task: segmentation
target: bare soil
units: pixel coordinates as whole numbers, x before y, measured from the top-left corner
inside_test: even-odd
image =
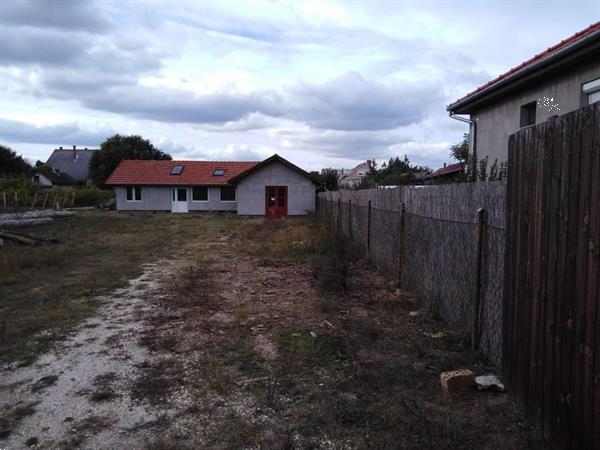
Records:
[[[439,385],[439,372],[466,367],[483,374],[494,370],[466,352],[464,338],[446,325],[429,317],[420,301],[377,273],[367,260],[357,259],[351,263],[345,292],[334,298],[324,294],[310,263],[312,244],[322,230],[308,219],[267,222],[258,219],[230,221],[227,227],[211,226],[208,218],[204,229],[185,243],[176,257],[151,262],[128,286],[102,297],[97,314],[80,325],[75,332],[28,367],[11,366],[2,372],[0,383],[0,447],[15,448],[150,448],[154,449],[219,448],[543,448],[507,395],[472,391],[446,395]]]

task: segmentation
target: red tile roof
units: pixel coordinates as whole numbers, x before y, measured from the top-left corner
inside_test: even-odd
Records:
[[[231,178],[255,166],[259,162],[187,161],[139,160],[123,160],[105,182],[109,185],[218,185],[227,183]],[[171,175],[171,169],[176,166],[184,166],[181,175]],[[225,170],[224,176],[214,176],[213,171],[218,168]]]
[[[455,164],[450,164],[438,169],[431,174],[430,177],[436,177],[449,174],[458,172],[462,172],[464,168],[464,164],[462,163],[453,163]]]
[[[452,103],[446,108],[449,110],[453,110],[455,106],[471,97],[509,77],[515,75],[536,63],[575,43],[596,32],[600,31],[600,22],[597,22],[552,46],[517,66],[502,74]]]

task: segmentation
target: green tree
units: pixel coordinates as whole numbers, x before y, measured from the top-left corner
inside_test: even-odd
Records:
[[[319,176],[318,187],[319,191],[335,191],[339,190],[339,180],[340,178],[338,172],[334,169],[329,168],[323,170]]]
[[[428,168],[421,166],[412,164],[406,154],[402,160],[398,157],[390,158],[387,163],[383,163],[379,170],[374,162],[366,176],[362,178],[357,189],[364,189],[373,188],[379,186],[390,186],[405,185],[414,183],[416,179],[415,174],[422,172],[429,172]]]
[[[452,145],[450,149],[450,156],[458,161],[462,163],[466,163],[469,158],[469,135],[470,134],[466,133],[463,135],[463,139],[460,143]]]
[[[106,180],[122,160],[172,160],[171,156],[157,148],[148,140],[144,139],[140,135],[122,136],[117,134],[105,140],[102,144],[100,150],[94,153],[90,162],[90,177],[97,186],[103,186]]]
[[[32,166],[14,151],[10,148],[0,144],[0,176],[10,176],[27,175],[31,172]]]

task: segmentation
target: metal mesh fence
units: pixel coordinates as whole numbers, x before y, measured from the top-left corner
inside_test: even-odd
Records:
[[[396,277],[400,277],[403,288],[412,292],[429,302],[431,310],[466,333],[471,331],[476,292],[478,263],[481,271],[481,285],[479,327],[480,331],[479,350],[494,363],[499,364],[501,360],[502,338],[502,315],[505,230],[495,226],[486,226],[482,235],[482,259],[477,261],[477,225],[473,222],[435,218],[418,214],[358,205],[350,201],[330,201],[319,197],[318,215],[365,248],[370,244],[368,254],[379,270]]]
[[[403,284],[406,289],[429,301],[432,311],[447,320],[467,330],[472,316],[473,298],[476,282],[475,268],[476,264],[475,224],[439,220],[406,213],[404,222],[405,226],[403,237],[403,261],[402,266]]]
[[[387,211],[375,208],[372,208],[371,215],[371,228],[370,239],[371,243],[369,256],[380,270],[393,275],[397,276],[399,268],[400,228],[401,213],[396,211]]]

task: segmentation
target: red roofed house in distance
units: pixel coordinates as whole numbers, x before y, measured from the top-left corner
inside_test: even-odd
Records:
[[[112,186],[116,196],[116,206],[118,210],[135,211],[157,211],[164,210],[176,213],[186,213],[190,211],[235,211],[241,215],[263,215],[269,217],[279,217],[305,215],[314,210],[316,186],[309,174],[297,166],[277,155],[260,162],[183,161],[131,160],[123,160],[108,178],[106,184]]]
[[[521,128],[541,123],[556,115],[562,115],[600,100],[600,21],[562,41],[487,83],[446,107],[451,116],[470,123],[470,151],[475,153],[480,160],[487,156],[490,163],[507,161],[508,153],[508,137]],[[469,114],[469,119],[457,116],[455,114]]]

